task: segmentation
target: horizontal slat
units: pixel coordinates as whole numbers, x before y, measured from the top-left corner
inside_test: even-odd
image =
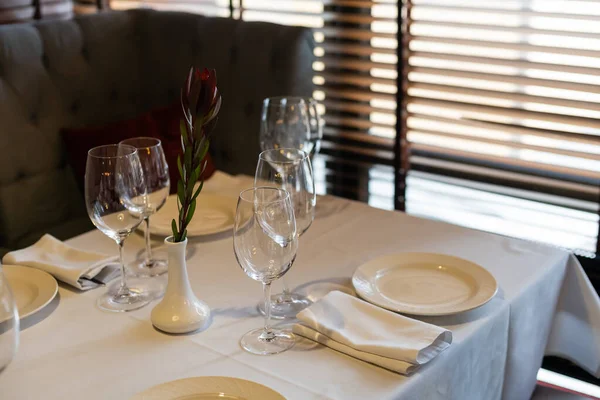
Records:
[[[369,148],[359,146],[343,145],[326,141],[323,141],[321,145],[321,153],[330,155],[331,156],[340,156],[344,153],[344,157],[351,154],[364,157],[365,160],[372,160],[370,161],[389,165],[393,163],[394,157],[393,151],[388,151]]]
[[[527,39],[527,35],[547,35],[561,37],[569,37],[569,39],[600,39],[600,33],[577,32],[562,30],[543,29],[525,25],[527,23],[526,19],[521,26],[502,26],[486,20],[474,21],[469,23],[463,22],[451,22],[445,21],[441,22],[436,18],[426,18],[422,17],[420,18],[411,20],[411,31],[416,28],[427,29],[429,28],[434,29],[442,27],[454,28],[470,32],[475,36],[478,32],[493,33],[511,33],[523,35],[523,40]]]
[[[372,30],[351,28],[335,27],[324,27],[314,29],[315,32],[321,32],[327,37],[331,37],[337,39],[343,38],[348,39],[364,40],[368,40],[376,38],[396,39],[396,34],[392,33],[385,33],[373,32]]]
[[[593,212],[598,208],[592,204],[596,201],[598,194],[598,188],[591,185],[561,180],[521,173],[445,160],[415,155],[410,155],[411,170],[421,174],[421,170],[438,171],[437,175],[444,176],[454,176],[467,181],[488,183],[492,182],[498,187],[497,191],[505,193],[512,188],[521,188],[536,192],[556,195],[562,197],[560,204],[574,208]],[[584,205],[578,201],[585,201]],[[533,199],[531,193],[529,198]]]
[[[325,114],[325,120],[327,125],[335,125],[341,127],[349,127],[363,129],[367,129],[376,127],[387,128],[392,128],[396,125],[389,124],[385,124],[374,122],[364,118],[360,118],[344,117]]]
[[[464,63],[461,67],[465,70],[470,70],[470,66],[464,64],[467,63],[477,65],[477,64],[493,66],[500,66],[526,70],[541,70],[583,75],[600,76],[600,68],[592,68],[534,62],[528,61],[526,57],[519,59],[504,59],[488,57],[466,56],[462,55],[448,54],[420,51],[412,51],[409,56],[409,63],[411,63],[411,59],[419,58],[428,59],[434,61],[440,60]],[[567,75],[560,80],[567,81],[573,80]]]
[[[538,137],[544,139],[567,141],[571,144],[577,144],[583,146],[600,146],[600,136],[584,135],[565,132],[554,132],[545,130],[520,127],[474,120],[464,119],[455,119],[445,118],[435,115],[425,115],[408,113],[408,126],[411,127],[411,119],[414,118],[428,122],[456,125],[464,128],[466,131],[474,129],[483,129],[487,131],[496,131],[500,133],[509,134],[513,135],[514,140],[520,140],[524,137],[529,136]]]
[[[375,107],[368,104],[353,103],[328,100],[327,99],[321,102],[327,109],[336,110],[334,111],[365,114],[367,115],[373,113],[383,113],[391,115],[395,115],[395,110],[392,110],[380,107]]]
[[[411,40],[437,44],[458,45],[467,46],[471,49],[473,56],[478,54],[477,48],[497,49],[510,50],[517,52],[535,52],[555,54],[570,56],[592,57],[595,58],[600,57],[600,51],[594,51],[579,49],[558,48],[554,47],[516,43],[493,42],[489,41],[473,39],[471,40],[439,37],[432,34],[427,36],[413,36]],[[409,48],[413,49],[415,43],[411,43]]]
[[[394,94],[390,94],[368,91],[370,90],[361,90],[361,91],[349,89],[345,89],[333,88],[327,87],[327,85],[323,85],[323,87],[326,97],[327,98],[331,97],[348,99],[360,101],[381,100],[392,102],[396,101],[396,96]]]
[[[338,129],[326,126],[324,129],[324,133],[325,137],[337,138],[354,141],[359,143],[363,143],[374,146],[385,147],[393,151],[394,139],[386,138],[378,136],[370,135],[364,132],[360,132]]]
[[[542,96],[536,96],[510,92],[503,92],[468,88],[445,85],[440,85],[414,82],[410,84],[409,93],[412,97],[416,97],[452,100],[453,96],[461,95],[470,97],[462,98],[459,101],[480,104],[484,103],[483,99],[494,100],[498,100],[499,104],[511,102],[510,107],[516,109],[527,109],[527,105],[537,104],[540,105],[551,105],[559,107],[570,108],[557,113],[561,114],[579,116],[588,116],[584,110],[600,112],[600,103],[578,101],[574,100],[566,100]],[[430,92],[430,95],[418,95],[411,92],[419,89]]]
[[[592,160],[596,161],[600,160],[600,154],[593,154],[579,151],[572,151],[553,148],[552,147],[521,143],[517,141],[510,141],[486,138],[478,136],[469,135],[467,131],[464,133],[432,131],[423,129],[410,129],[408,132],[408,139],[411,140],[410,136],[414,133],[424,135],[433,138],[439,137],[442,138],[451,138],[462,139],[480,143],[485,143],[489,144],[509,147],[516,150],[523,150],[523,149],[539,151],[554,154]]]
[[[389,54],[396,55],[396,50],[387,48],[376,48],[369,46],[364,46],[352,44],[330,43],[326,42],[318,44],[318,46],[324,49],[326,53],[340,53],[346,55],[356,55],[369,56],[376,53],[385,54]]]
[[[315,72],[315,76],[320,76],[324,78],[326,82],[332,82],[339,83],[350,84],[358,86],[369,86],[373,84],[394,85],[396,84],[396,79],[380,78],[364,75],[362,76],[357,74],[345,73],[331,73],[324,71],[320,72]]]
[[[357,24],[370,24],[374,22],[386,22],[395,21],[396,17],[374,17],[369,15],[338,12],[331,12],[327,11],[323,12],[305,12],[278,8],[276,3],[274,3],[272,8],[266,7],[244,7],[242,11],[250,11],[277,14],[282,14],[298,16],[311,17],[313,16],[327,22],[341,22]]]
[[[411,104],[438,107],[449,110],[465,112],[462,118],[468,118],[480,120],[479,116],[487,114],[495,116],[513,119],[515,124],[520,120],[531,120],[543,122],[550,122],[565,125],[565,131],[579,132],[576,127],[586,128],[595,130],[600,130],[600,121],[595,119],[588,118],[559,115],[548,113],[542,113],[513,109],[505,109],[497,107],[478,105],[448,101],[428,99],[422,99],[416,98],[410,100],[409,108]]]
[[[369,72],[373,69],[378,69],[396,71],[396,64],[391,64],[383,63],[366,61],[349,59],[333,57],[329,57],[325,56],[320,58],[319,61],[323,63],[326,68],[333,68],[353,70],[360,71]]]
[[[494,82],[518,85],[543,87],[555,89],[561,89],[579,92],[596,94],[600,93],[600,85],[573,83],[554,80],[533,78],[518,76],[503,75],[478,72],[458,71],[447,69],[441,69],[426,67],[409,67],[407,73],[419,73],[434,76],[459,78],[489,82]],[[416,81],[416,79],[409,76],[409,79]],[[560,98],[563,96],[556,96]]]
[[[472,15],[485,14],[493,14],[503,16],[513,16],[521,18],[532,17],[542,17],[564,19],[576,21],[595,22],[600,21],[600,16],[595,16],[583,14],[567,13],[563,11],[554,13],[550,12],[543,12],[534,9],[524,4],[521,8],[513,10],[504,9],[484,10],[478,7],[472,7],[456,5],[452,6],[438,6],[422,4],[415,4],[413,7],[413,12],[415,8],[440,13],[439,15],[448,15],[449,12],[467,12]]]
[[[504,157],[485,154],[485,155],[438,146],[428,145],[415,143],[411,143],[411,151],[418,151],[431,154],[435,153],[463,159],[477,161],[484,164],[490,163],[494,163],[498,166],[502,165],[515,167],[525,169],[536,170],[541,173],[553,173],[561,176],[587,179],[594,182],[600,182],[600,172],[579,169],[569,168],[562,166],[559,167],[551,164],[543,164],[526,160],[522,160],[508,157]]]

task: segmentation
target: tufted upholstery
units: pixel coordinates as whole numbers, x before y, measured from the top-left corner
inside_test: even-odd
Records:
[[[186,71],[191,64],[216,68],[223,99],[223,105],[211,149],[216,167],[230,173],[253,173],[259,148],[258,135],[261,102],[264,97],[285,94],[308,95],[312,93],[313,39],[308,29],[209,17],[182,13],[132,10],[83,16],[71,20],[0,26],[0,155],[0,247],[13,248],[29,245],[47,231],[64,239],[91,228],[82,199],[66,161],[60,134],[61,128],[97,125],[132,117],[155,107],[164,106],[176,101]]]

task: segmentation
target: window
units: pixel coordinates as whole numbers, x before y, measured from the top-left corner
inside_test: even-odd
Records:
[[[398,0],[112,0],[113,9],[139,6],[197,12],[210,15],[313,27],[316,42],[314,70],[315,98],[321,102],[326,122],[322,148],[314,163],[319,191],[361,200],[380,208],[405,208],[408,213],[499,233],[571,248],[584,257],[594,257],[599,250],[600,151],[600,4],[593,0],[403,0],[400,34],[398,30]]]

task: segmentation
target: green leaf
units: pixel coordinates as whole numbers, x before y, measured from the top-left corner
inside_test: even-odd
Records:
[[[180,207],[179,210],[179,215],[178,217],[180,222],[180,226],[183,222],[183,216],[185,211],[183,207]]]
[[[202,180],[198,188],[192,198],[192,202],[193,200],[194,202],[200,193],[203,187],[204,181]]]
[[[183,170],[181,162],[181,157],[182,156],[178,155],[177,160],[177,166],[181,179],[181,180],[185,180],[185,176]]]
[[[200,143],[196,151],[194,159],[199,160],[203,160],[205,157],[207,153],[209,148],[210,140],[204,136],[200,141]]]
[[[187,238],[187,229],[183,232],[182,236],[179,241],[182,242]]]
[[[193,200],[190,205],[187,216],[186,223],[187,224],[189,224],[195,212],[196,206],[196,202],[197,201]]]
[[[191,146],[187,146],[184,152],[184,164],[186,173],[192,170],[192,150]]]
[[[172,223],[171,226],[173,234],[174,239],[178,238],[177,237],[177,227],[175,219],[172,219]]]
[[[185,194],[183,182],[184,181],[180,180],[178,182],[178,196],[179,200],[183,206],[185,203]]]
[[[187,124],[185,120],[181,118],[180,123],[180,133],[183,140],[183,143],[186,145],[184,146],[188,146],[188,137]]]
[[[197,168],[191,173],[187,188],[187,193],[186,193],[189,197],[193,193],[193,189],[199,177],[199,168]]]

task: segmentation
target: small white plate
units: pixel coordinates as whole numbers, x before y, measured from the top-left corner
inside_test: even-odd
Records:
[[[27,317],[37,312],[49,304],[56,295],[58,290],[58,285],[56,280],[53,276],[46,272],[41,270],[29,267],[16,265],[2,265],[2,270],[12,290],[17,305],[19,316],[22,319]]]
[[[189,237],[209,235],[225,232],[233,228],[237,203],[237,198],[210,193],[201,192],[196,201],[196,208],[195,213],[187,229]],[[162,236],[168,236],[172,235],[172,231],[171,226],[172,220],[178,218],[177,195],[170,195],[165,204],[158,212],[150,217],[150,230],[151,234]],[[144,228],[144,223],[139,227]]]
[[[367,301],[392,311],[423,316],[433,316],[450,315],[477,308],[492,299],[497,290],[496,280],[487,270],[476,264],[460,258],[441,254],[423,253],[401,253],[381,257],[365,263],[355,271],[352,281],[357,294]]]
[[[239,400],[286,400],[283,396],[271,389],[258,383],[236,378],[224,377],[218,377],[199,377],[182,379],[160,384],[135,395],[131,400]]]

